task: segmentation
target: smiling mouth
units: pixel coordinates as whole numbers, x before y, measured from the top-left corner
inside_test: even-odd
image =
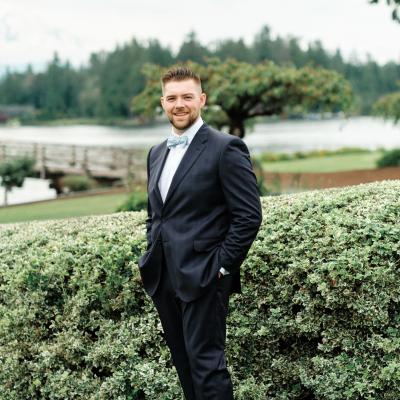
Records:
[[[174,115],[174,117],[173,118],[178,121],[182,120],[182,121],[187,119],[188,115],[187,114],[184,114],[180,115]]]
[[[184,112],[186,113],[174,113],[174,115],[179,117],[188,115],[188,113]]]

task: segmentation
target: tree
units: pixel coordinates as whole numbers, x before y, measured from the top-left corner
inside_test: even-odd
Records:
[[[308,58],[310,60],[318,66],[328,68],[330,63],[330,58],[329,56],[323,47],[322,42],[318,40],[309,44],[307,52]]]
[[[392,18],[397,21],[400,22],[400,14],[399,10],[400,6],[400,0],[386,0],[387,5],[393,7],[392,14]],[[376,4],[380,2],[380,0],[370,0],[368,1],[372,4]]]
[[[261,62],[265,60],[269,60],[273,59],[274,53],[273,40],[272,42],[270,29],[268,26],[264,26],[260,31],[255,37],[252,46],[252,51],[254,55],[254,62]]]
[[[251,50],[242,39],[237,40],[228,39],[217,42],[214,54],[219,59],[224,60],[232,58],[236,59],[240,61],[252,62],[252,57]]]
[[[62,64],[56,52],[53,59],[49,64],[44,72],[38,74],[33,86],[33,104],[40,109],[40,114],[43,119],[50,119],[75,116],[78,112],[78,103],[80,87],[80,74],[71,66],[69,62]]]
[[[147,62],[154,63],[165,66],[169,65],[173,62],[174,58],[173,57],[172,52],[169,47],[163,47],[157,39],[149,39],[146,52],[146,58]]]
[[[217,59],[210,59],[206,67],[189,61],[188,66],[199,73],[202,78],[203,88],[208,95],[207,106],[204,111],[206,120],[219,128],[228,127],[229,133],[243,138],[245,134],[245,123],[255,117],[262,116],[282,116],[292,113],[319,112],[330,111],[336,112],[349,109],[352,101],[352,94],[350,86],[346,80],[338,73],[324,69],[307,67],[301,68],[278,66],[272,62],[267,61],[254,65],[230,59],[223,62]],[[160,109],[159,105],[160,93],[160,83],[159,78],[165,70],[161,67],[153,65],[147,65],[143,72],[147,78],[147,84],[143,92],[133,99],[133,110],[138,114],[153,117]]]
[[[396,124],[400,121],[400,92],[395,92],[390,94],[380,97],[375,103],[373,107],[373,114],[381,116],[387,119],[393,119]],[[393,6],[392,18],[400,23],[400,0],[386,0],[387,5]],[[390,63],[385,66],[386,69],[390,68],[393,77],[398,76],[394,70],[393,65],[394,64]],[[379,3],[379,0],[369,0],[371,4]]]
[[[28,158],[18,158],[5,162],[0,165],[0,169],[1,185],[5,188],[4,193],[4,205],[8,205],[8,192],[12,190],[13,187],[21,187],[23,184],[26,177],[33,174],[33,167],[35,163],[35,160]]]
[[[144,86],[144,78],[141,72],[142,67],[146,62],[157,63],[163,65],[170,65],[173,61],[173,57],[169,48],[164,47],[156,40],[150,40],[147,44],[143,44],[134,38],[130,43],[122,46],[118,46],[115,50],[105,56],[103,61],[96,60],[96,69],[92,77],[93,81],[92,88],[86,87],[89,98],[93,99],[94,89],[99,92],[99,97],[96,108],[98,116],[106,120],[110,118],[119,117],[126,117],[130,116],[130,106],[131,98],[141,92]]]
[[[145,61],[145,47],[134,38],[129,44],[123,46],[119,46],[111,53],[106,57],[101,69],[99,77],[100,88],[99,111],[102,118],[107,119],[111,117],[128,117],[130,112],[130,101],[131,97],[140,92],[143,88],[143,78],[140,78],[140,71],[141,67]]]
[[[396,92],[388,95],[382,96],[374,105],[373,110],[375,114],[383,117],[386,119],[393,119],[396,124],[400,121],[400,92]]]
[[[190,32],[185,39],[181,46],[177,55],[176,60],[182,62],[190,60],[200,63],[204,63],[206,57],[209,56],[209,50],[198,41],[197,36],[195,32]]]

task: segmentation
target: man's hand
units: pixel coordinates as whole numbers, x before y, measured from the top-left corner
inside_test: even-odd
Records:
[[[218,272],[218,278],[221,278],[223,275],[221,272]]]

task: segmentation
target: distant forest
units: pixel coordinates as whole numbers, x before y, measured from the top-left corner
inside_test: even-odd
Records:
[[[306,65],[319,66],[341,72],[352,86],[356,97],[356,109],[361,115],[370,113],[372,104],[382,95],[399,90],[400,64],[391,62],[381,66],[371,58],[364,62],[353,60],[345,61],[342,56],[340,50],[332,53],[324,49],[320,41],[310,43],[306,50],[301,49],[298,38],[292,37],[271,37],[270,29],[266,26],[256,35],[251,43],[247,44],[242,40],[222,40],[212,45],[206,46],[199,41],[195,33],[191,33],[185,38],[176,54],[168,47],[153,39],[143,43],[135,39],[128,43],[117,47],[111,52],[92,53],[88,64],[80,68],[73,68],[69,62],[62,62],[56,54],[43,72],[34,72],[30,66],[23,72],[8,71],[0,81],[0,104],[7,105],[13,104],[34,106],[37,111],[35,118],[45,120],[60,118],[93,118],[104,121],[132,117],[131,101],[134,96],[141,92],[145,85],[142,67],[146,62],[166,66],[189,60],[205,64],[207,57],[217,57],[221,59],[233,58],[251,63],[258,63],[269,59],[280,65],[293,65],[300,67]]]

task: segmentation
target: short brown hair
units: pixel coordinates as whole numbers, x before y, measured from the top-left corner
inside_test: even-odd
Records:
[[[176,67],[167,71],[162,77],[161,80],[163,87],[167,82],[172,81],[181,81],[191,79],[193,80],[201,86],[201,81],[200,76],[193,71],[189,68],[185,66],[180,66],[182,67]]]

